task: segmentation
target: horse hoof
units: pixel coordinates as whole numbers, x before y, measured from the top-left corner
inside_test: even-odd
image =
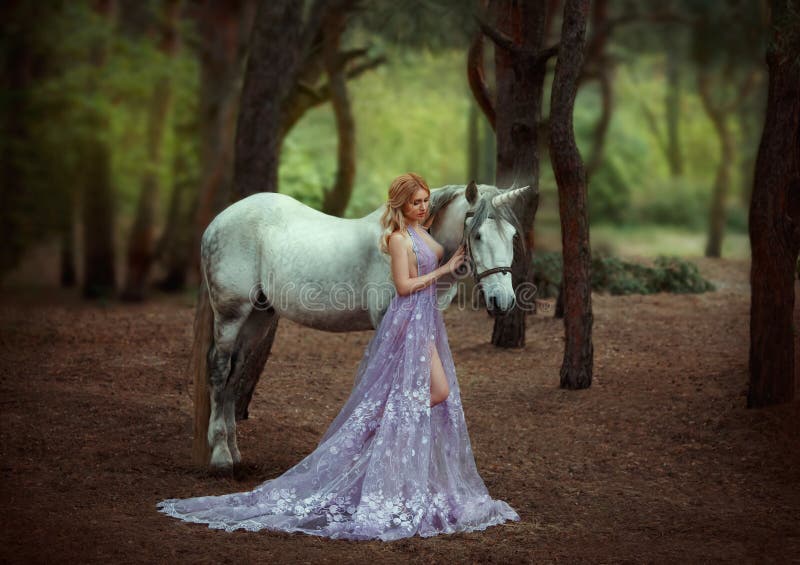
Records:
[[[233,469],[233,460],[230,452],[227,448],[227,445],[213,450],[209,466],[210,471],[215,474],[231,474]]]
[[[233,474],[233,463],[226,465],[220,465],[210,464],[208,470],[210,475],[217,476],[229,476]]]

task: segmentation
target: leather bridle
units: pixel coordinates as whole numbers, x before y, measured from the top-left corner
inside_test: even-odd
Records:
[[[475,215],[475,211],[468,211],[465,216],[463,231],[462,243],[465,245],[465,265],[468,265],[468,269],[472,271],[474,281],[477,285],[482,278],[495,273],[504,272],[512,273],[511,267],[494,267],[486,270],[480,273],[477,272],[477,268],[470,245],[469,239],[466,234],[466,219]],[[495,219],[495,217],[491,215],[486,217],[490,219]]]

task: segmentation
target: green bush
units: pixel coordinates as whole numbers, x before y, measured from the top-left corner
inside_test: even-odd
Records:
[[[674,225],[696,230],[704,230],[707,225],[710,200],[708,187],[680,178],[654,181],[645,190],[638,194],[634,204],[634,214],[638,222],[645,224]]]
[[[651,287],[652,276],[651,269],[641,265],[624,261],[617,257],[596,257],[592,259],[591,273],[592,289],[599,292],[607,292],[613,295],[640,294],[648,294],[655,292]]]
[[[534,283],[537,288],[537,298],[543,298],[557,297],[561,280],[563,267],[561,254],[553,252],[535,253],[532,261],[534,276]]]
[[[748,217],[749,211],[741,205],[737,205],[733,206],[729,206],[726,212],[726,229],[732,232],[743,233],[748,233]]]
[[[700,275],[696,265],[679,257],[669,256],[660,256],[656,258],[654,268],[625,261],[617,257],[597,254],[592,258],[591,271],[591,280],[592,290],[596,292],[606,292],[613,295],[642,294],[651,294],[659,292],[682,293],[699,293],[714,290],[714,286]],[[542,298],[557,297],[562,278],[563,266],[561,253],[540,253],[533,257],[534,283],[538,287],[537,297]]]
[[[653,270],[653,280],[652,285],[656,292],[689,293],[700,293],[715,289],[713,284],[702,278],[696,265],[690,262],[674,256],[659,256],[655,261],[656,266]]]
[[[625,222],[628,218],[631,205],[631,193],[618,164],[618,159],[609,156],[591,179],[591,185],[588,194],[588,202],[589,216],[592,223],[618,223]]]

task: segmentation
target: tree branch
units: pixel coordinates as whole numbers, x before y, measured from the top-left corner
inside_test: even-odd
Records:
[[[496,125],[496,113],[488,91],[488,88],[485,80],[483,62],[483,33],[477,32],[474,36],[468,52],[467,72],[468,82],[474,98],[494,130]]]
[[[586,165],[587,176],[590,177],[599,169],[603,161],[605,141],[611,118],[613,102],[613,91],[608,69],[601,68],[598,78],[600,84],[602,101],[601,110],[601,114],[598,120],[593,133],[593,146]]]
[[[502,49],[504,49],[513,55],[520,52],[520,48],[516,45],[512,39],[502,32],[493,27],[476,15],[475,19],[482,33],[490,38],[493,42],[496,45]]]
[[[532,62],[533,66],[537,66],[545,63],[551,58],[557,56],[559,49],[560,44],[556,44],[549,47],[545,48],[533,56],[533,60]]]
[[[646,122],[650,128],[654,137],[659,147],[665,155],[668,155],[668,151],[667,146],[660,131],[657,118],[649,107],[646,102],[642,101],[640,104],[646,119]]]
[[[745,78],[739,90],[739,93],[737,97],[727,105],[722,108],[723,112],[727,113],[735,111],[744,101],[749,95],[755,85],[759,82],[758,78],[758,74],[756,70],[752,69]]]

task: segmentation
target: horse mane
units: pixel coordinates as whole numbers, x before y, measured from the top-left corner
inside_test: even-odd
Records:
[[[490,185],[479,185],[479,198],[477,204],[471,210],[474,214],[473,219],[467,227],[465,237],[469,237],[480,228],[487,218],[491,218],[508,222],[521,237],[519,239],[523,246],[525,245],[522,226],[511,206],[495,206],[492,202],[493,197],[504,192],[500,189]],[[429,210],[429,215],[434,215],[443,209],[457,197],[463,195],[466,189],[466,185],[449,185],[431,191],[431,202]],[[501,231],[501,238],[505,237]]]
[[[437,189],[430,190],[429,216],[434,216],[459,195],[463,194],[466,185],[447,185]]]

